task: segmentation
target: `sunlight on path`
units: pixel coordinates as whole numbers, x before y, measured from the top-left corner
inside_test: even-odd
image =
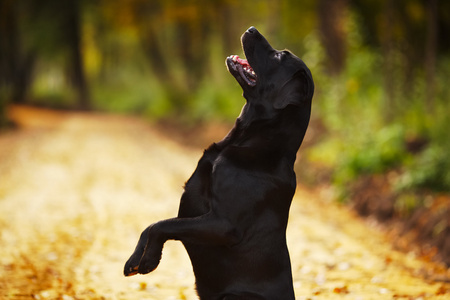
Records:
[[[146,276],[122,277],[123,264],[132,252],[141,231],[153,222],[176,215],[183,184],[193,171],[202,152],[182,147],[155,131],[146,123],[132,118],[94,114],[60,113],[22,108],[16,108],[11,114],[24,128],[0,136],[0,299],[197,299],[194,289],[194,279],[188,257],[180,242],[168,242],[164,249],[162,262],[156,271]],[[449,299],[449,284],[422,280],[428,270],[444,272],[436,267],[416,260],[411,256],[392,251],[382,234],[356,218],[344,208],[328,202],[324,189],[313,191],[300,188],[292,205],[288,236],[297,299]]]

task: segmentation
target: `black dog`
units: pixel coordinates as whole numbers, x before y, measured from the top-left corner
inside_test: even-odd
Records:
[[[154,223],[143,231],[134,252],[125,265],[125,276],[150,273],[158,266],[165,240],[181,240],[190,256],[196,280],[197,291],[200,299],[294,299],[290,260],[286,242],[286,230],[290,205],[296,188],[296,179],[293,167],[297,152],[301,144],[309,122],[314,85],[311,73],[302,60],[289,52],[275,50],[255,28],[251,27],[242,35],[242,45],[248,61],[235,56],[228,57],[226,63],[229,71],[241,85],[246,102],[233,128],[223,140],[210,146],[204,153],[194,173],[187,182],[181,200],[178,217]]]

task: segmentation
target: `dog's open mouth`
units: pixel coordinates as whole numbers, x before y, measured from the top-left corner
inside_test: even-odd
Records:
[[[237,55],[233,55],[229,57],[229,60],[231,60],[231,65],[239,74],[244,81],[250,86],[255,86],[256,84],[257,75],[256,74],[246,59],[242,59]]]

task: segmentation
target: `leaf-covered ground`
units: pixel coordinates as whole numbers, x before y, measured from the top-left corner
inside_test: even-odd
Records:
[[[146,276],[123,277],[122,271],[124,263],[133,250],[140,233],[150,223],[176,215],[183,184],[195,168],[203,149],[182,146],[144,122],[134,118],[96,114],[66,113],[18,107],[11,110],[11,116],[20,125],[20,129],[0,134],[0,299],[196,299],[193,276],[189,260],[182,245],[177,242],[168,242],[164,249],[162,262],[156,271]],[[372,223],[359,219],[347,209],[331,202],[326,188],[312,190],[299,186],[292,205],[288,230],[288,237],[297,299],[450,299],[449,270],[392,249],[390,240]]]

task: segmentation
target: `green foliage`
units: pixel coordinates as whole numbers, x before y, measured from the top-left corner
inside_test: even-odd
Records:
[[[171,102],[165,89],[157,83],[155,79],[152,79],[151,75],[131,70],[121,70],[109,79],[97,82],[93,87],[93,91],[94,107],[100,110],[121,113],[128,113],[142,115],[154,119],[160,118],[169,114],[172,110]]]
[[[335,169],[335,181],[340,184],[344,184],[362,174],[383,172],[402,163],[405,157],[404,140],[404,128],[399,124],[394,123],[390,125],[384,122],[382,78],[380,72],[374,72],[380,63],[380,56],[369,49],[354,45],[352,59],[348,61],[345,72],[339,77],[333,78],[323,75],[315,76],[318,98],[320,102],[314,102],[319,108],[318,113],[330,132],[330,138],[310,152],[312,159],[319,160],[321,155],[326,154],[329,166]],[[315,48],[319,48],[320,44],[316,42],[309,42]],[[313,48],[310,52],[321,52]],[[355,41],[359,37],[355,35]]]
[[[399,166],[403,164],[408,157],[404,147],[404,141],[403,128],[399,125],[391,125],[383,128],[379,130],[367,133],[361,141],[346,139],[349,144],[345,152],[343,152],[335,173],[335,180],[339,183],[355,179],[358,176],[364,174],[371,174],[382,173]]]
[[[449,155],[450,143],[447,136],[445,139],[434,140],[429,146],[405,167],[405,171],[397,183],[397,189],[400,191],[404,191],[422,189],[440,192],[450,192],[450,160]]]
[[[423,153],[406,173],[404,181],[405,186],[429,189],[437,191],[446,192],[450,191],[450,161],[448,157],[448,147],[432,146]]]
[[[334,77],[327,76],[319,69],[320,65],[313,65],[313,72],[316,84],[315,104],[316,109],[314,113],[324,124],[328,131],[327,138],[308,151],[308,157],[312,162],[327,166],[332,172],[333,182],[344,192],[350,182],[363,175],[386,173],[393,169],[401,170],[402,174],[399,178],[397,188],[402,191],[412,191],[422,189],[444,192],[450,191],[450,147],[447,116],[450,109],[447,99],[450,92],[448,85],[443,82],[445,72],[449,71],[448,63],[444,63],[438,70],[439,87],[433,110],[425,102],[426,87],[423,73],[411,74],[412,90],[402,91],[401,86],[396,89],[396,99],[394,104],[388,102],[384,84],[381,55],[371,48],[362,46],[356,29],[349,42],[349,58],[345,70],[340,76]],[[306,44],[308,48],[305,57],[310,57],[312,61],[320,60],[321,46],[315,35],[310,35]],[[414,154],[408,151],[406,145],[409,139],[424,139],[427,144],[425,150]],[[405,210],[421,203],[403,199]]]
[[[60,69],[54,65],[45,64],[45,68],[42,64],[37,68],[40,75],[33,83],[31,89],[31,93],[33,96],[29,101],[30,104],[40,106],[45,106],[62,109],[74,108],[75,104],[74,90],[70,89],[68,84]]]
[[[241,108],[245,104],[245,99],[241,97],[240,87],[236,84],[228,86],[224,85],[213,86],[209,81],[205,80],[196,93],[189,108],[191,117],[195,120],[206,120],[221,119],[229,121],[235,119],[239,113]]]

